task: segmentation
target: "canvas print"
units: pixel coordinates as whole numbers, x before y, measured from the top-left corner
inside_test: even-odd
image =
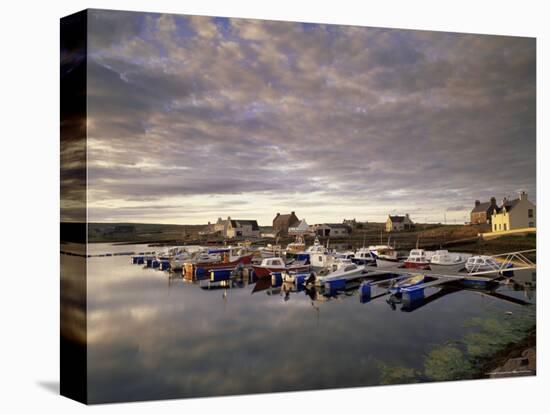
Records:
[[[86,403],[99,403],[342,388],[536,375],[536,40],[532,38],[277,21],[101,10],[91,9],[61,19],[61,394]]]

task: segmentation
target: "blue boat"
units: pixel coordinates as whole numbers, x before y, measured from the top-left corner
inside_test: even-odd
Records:
[[[407,278],[397,281],[389,287],[389,291],[394,294],[398,294],[402,292],[402,290],[406,288],[410,288],[424,283],[426,277],[422,274],[415,274]]]

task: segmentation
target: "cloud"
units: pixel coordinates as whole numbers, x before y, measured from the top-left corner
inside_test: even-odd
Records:
[[[468,205],[472,200],[511,193],[520,188],[535,196],[535,39],[522,38],[233,19],[117,12],[91,11],[88,82],[90,215],[97,220],[151,221],[153,205],[187,199],[194,195],[216,196],[229,202],[235,194],[250,200],[248,215],[270,223],[274,210],[273,199],[286,210],[296,210],[311,221],[340,221],[340,206],[353,203],[345,213],[363,219],[382,219],[389,210],[415,211],[436,222],[449,206]],[[172,219],[163,216],[157,220],[205,222],[214,217],[185,214],[194,207],[185,203]],[[144,209],[121,210],[142,198]],[[322,215],[314,205],[317,201],[326,207]],[[404,190],[401,195],[391,195],[394,190]],[[217,215],[226,215],[222,205]],[[456,210],[457,219],[465,214]]]

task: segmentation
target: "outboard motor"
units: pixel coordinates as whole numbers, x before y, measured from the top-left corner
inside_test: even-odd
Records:
[[[305,280],[305,285],[310,285],[315,283],[316,279],[315,273],[312,272],[309,277]]]

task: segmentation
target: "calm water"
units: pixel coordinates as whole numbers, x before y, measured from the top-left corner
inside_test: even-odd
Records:
[[[475,291],[460,290],[441,297],[411,312],[402,311],[399,305],[393,310],[384,297],[363,304],[354,291],[326,300],[314,300],[303,292],[284,294],[278,289],[266,289],[260,284],[247,284],[229,289],[206,290],[175,275],[131,264],[128,256],[88,258],[88,374],[90,402],[104,402],[283,391],[373,385],[381,384],[382,366],[422,369],[426,355],[435,347],[461,338],[474,328],[468,323],[472,318],[521,312],[527,307]],[[142,246],[116,246],[97,244],[90,246],[90,253],[152,250]],[[512,286],[502,286],[496,293],[534,303],[534,292],[514,290]],[[66,266],[77,258],[63,257]],[[524,280],[532,281],[531,272]]]

